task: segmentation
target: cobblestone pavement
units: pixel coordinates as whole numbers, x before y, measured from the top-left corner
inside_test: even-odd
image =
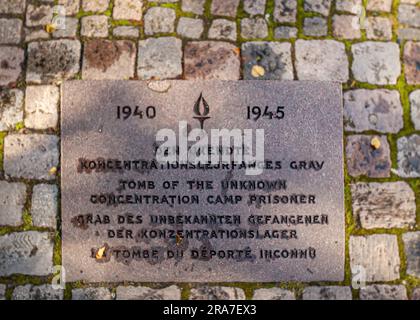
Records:
[[[141,0],[0,0],[0,299],[331,299],[420,299],[420,0],[161,0],[152,2]],[[60,266],[59,165],[59,83],[65,79],[222,79],[333,80],[343,83],[346,179],[346,274],[343,283],[226,284],[217,286],[201,284],[145,285],[137,283],[93,286],[70,282],[64,290],[54,290],[51,286],[54,276],[53,266]]]

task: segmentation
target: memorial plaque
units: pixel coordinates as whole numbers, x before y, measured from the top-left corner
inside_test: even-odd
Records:
[[[266,282],[289,281],[339,281],[344,279],[344,219],[342,101],[340,84],[325,82],[233,81],[174,81],[157,82],[123,81],[73,81],[62,84],[62,103],[61,126],[62,133],[61,158],[62,249],[67,281],[108,282],[132,281],[143,282]]]

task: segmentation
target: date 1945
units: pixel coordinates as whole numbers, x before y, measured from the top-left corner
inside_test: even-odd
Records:
[[[284,118],[285,116],[284,106],[277,106],[277,108],[272,108],[268,106],[263,107],[261,106],[248,106],[247,109],[247,119],[256,121],[260,119],[266,119],[271,120],[275,119],[279,120]]]

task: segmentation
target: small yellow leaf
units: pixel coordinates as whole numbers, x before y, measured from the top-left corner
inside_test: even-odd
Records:
[[[97,251],[96,255],[96,259],[98,260],[102,259],[103,256],[105,252],[106,248],[105,246],[101,248]]]
[[[56,29],[56,28],[54,24],[47,24],[45,27],[45,28],[48,33],[52,33],[57,30]]]
[[[183,238],[180,234],[176,234],[176,245],[180,245],[182,243],[183,239]]]
[[[375,149],[376,149],[380,148],[381,144],[380,140],[378,139],[380,138],[374,137],[371,141],[371,146]]]
[[[51,175],[55,175],[57,172],[57,167],[53,167],[49,170],[49,174]]]
[[[252,76],[257,78],[258,77],[264,76],[265,72],[265,69],[262,67],[258,65],[254,65],[252,68],[251,72]]]

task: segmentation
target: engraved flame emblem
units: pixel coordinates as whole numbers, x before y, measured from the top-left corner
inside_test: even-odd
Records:
[[[207,102],[204,98],[201,92],[200,95],[194,106],[194,114],[196,114],[193,119],[197,119],[200,123],[200,128],[203,129],[205,120],[212,118],[208,116],[210,110],[209,106]]]

